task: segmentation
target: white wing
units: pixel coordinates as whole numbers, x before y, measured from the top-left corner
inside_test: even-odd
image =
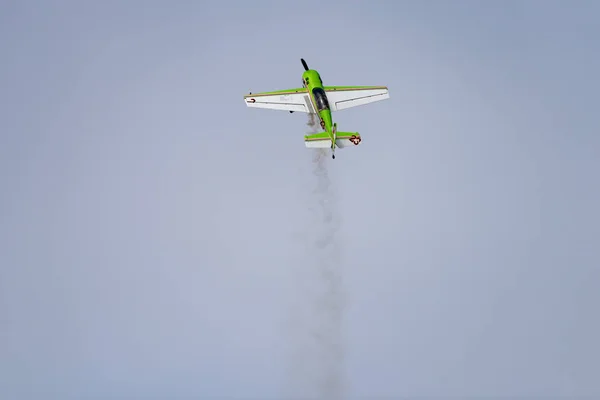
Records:
[[[389,92],[387,87],[383,86],[331,86],[327,87],[324,87],[332,111],[337,111],[378,101],[384,100],[389,98]]]
[[[299,88],[297,89],[293,89],[274,92],[267,92],[245,95],[244,98],[245,102],[248,107],[268,109],[288,111],[311,113],[315,113],[306,88]]]

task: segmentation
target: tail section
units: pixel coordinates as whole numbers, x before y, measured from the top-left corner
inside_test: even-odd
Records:
[[[315,134],[305,135],[305,144],[307,148],[332,148],[332,140],[330,135],[327,131]],[[361,143],[362,139],[359,133],[355,132],[335,132],[335,143],[336,147],[341,148],[356,146]]]
[[[361,143],[362,139],[358,132],[337,132],[337,124],[334,124],[331,133],[327,132],[316,133],[316,134],[305,135],[305,144],[307,148],[330,148],[335,152],[335,147],[342,148],[353,146],[356,146]],[[335,142],[335,146],[332,146],[332,141]]]

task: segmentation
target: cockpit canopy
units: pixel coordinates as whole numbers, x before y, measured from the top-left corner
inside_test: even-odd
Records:
[[[314,88],[312,92],[314,96],[317,108],[319,112],[323,110],[327,110],[330,108],[329,105],[327,97],[325,91],[321,88]]]

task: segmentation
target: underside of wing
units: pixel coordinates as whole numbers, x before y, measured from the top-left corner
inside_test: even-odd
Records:
[[[306,88],[298,88],[296,89],[292,89],[270,92],[266,92],[244,95],[244,101],[248,107],[268,109],[298,112],[315,113]]]
[[[332,111],[337,111],[349,108],[363,105],[378,101],[384,100],[389,98],[389,92],[387,87],[383,86],[326,86],[325,89]]]

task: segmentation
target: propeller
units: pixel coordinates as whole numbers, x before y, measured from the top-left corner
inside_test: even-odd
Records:
[[[308,71],[309,69],[309,68],[305,60],[303,59],[301,59],[302,64],[305,70]]]

